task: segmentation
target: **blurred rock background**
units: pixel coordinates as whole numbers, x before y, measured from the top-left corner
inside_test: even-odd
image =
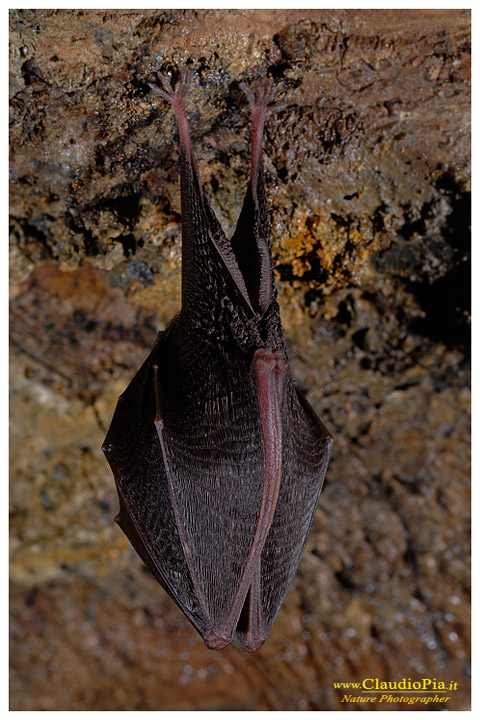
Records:
[[[14,10],[10,11],[11,200],[11,708],[17,710],[334,710],[363,708],[345,704],[333,682],[429,678],[459,682],[446,707],[452,710],[469,707],[469,223],[470,15],[468,10],[151,10]],[[147,85],[154,69],[169,72],[186,63],[196,72],[187,111],[207,195],[227,232],[234,228],[248,177],[250,118],[239,84],[268,72],[286,109],[267,118],[265,158],[274,257],[283,320],[296,379],[336,440],[324,490],[298,575],[264,647],[253,656],[231,647],[219,653],[211,652],[146,570],[113,520],[118,505],[112,477],[100,448],[118,397],[180,304],[180,204],[176,131],[171,110]]]

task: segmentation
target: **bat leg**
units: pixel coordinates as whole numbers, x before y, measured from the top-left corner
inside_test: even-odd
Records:
[[[249,85],[242,82],[241,87],[245,94],[249,102],[252,115],[252,140],[251,169],[251,186],[253,198],[256,196],[257,186],[261,172],[261,161],[264,125],[269,103],[273,100],[274,94],[274,82],[268,79]]]
[[[266,114],[269,109],[269,104],[273,97],[274,86],[272,81],[266,79],[251,85],[243,84],[241,86],[250,104],[252,119],[250,181],[235,231],[231,239],[231,245],[237,259],[254,310],[261,316],[265,313],[271,303],[273,290],[270,247],[268,239],[268,215],[266,205],[265,189],[262,156],[263,133]]]
[[[151,89],[170,103],[174,111],[178,127],[181,146],[198,177],[198,172],[195,155],[191,141],[187,116],[185,106],[185,102],[192,80],[192,74],[190,70],[183,68],[180,73],[180,78],[175,90],[167,78],[161,73],[156,73],[157,77],[160,82],[160,86],[152,83],[149,83]]]

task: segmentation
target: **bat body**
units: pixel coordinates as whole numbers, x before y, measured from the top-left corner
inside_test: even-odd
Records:
[[[184,72],[176,92],[162,77],[163,88],[151,87],[172,104],[179,128],[181,155],[182,250],[182,309],[166,330],[159,333],[154,348],[120,399],[103,447],[115,477],[120,503],[119,524],[146,565],[200,633],[208,648],[219,649],[231,643],[250,652],[258,649],[266,639],[299,563],[324,479],[333,439],[295,386],[290,373],[273,278],[261,154],[264,119],[273,88],[268,82],[245,88],[253,116],[251,178],[237,226],[231,241],[227,239],[204,195],[191,142],[184,102],[190,77]]]

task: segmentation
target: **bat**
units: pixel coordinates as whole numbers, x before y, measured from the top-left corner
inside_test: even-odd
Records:
[[[191,140],[185,106],[192,75],[184,70],[175,89],[159,72],[151,88],[172,105],[178,126],[181,156],[182,270],[181,310],[164,332],[159,331],[154,348],[119,400],[103,448],[115,478],[120,508],[116,521],[156,579],[199,632],[208,648],[218,650],[231,643],[251,653],[259,649],[266,639],[296,571],[308,535],[327,468],[333,439],[295,384],[289,368],[272,267],[262,155],[264,119],[273,98],[273,83],[266,80],[242,86],[251,107],[252,129],[250,179],[235,232],[229,241],[205,197]]]

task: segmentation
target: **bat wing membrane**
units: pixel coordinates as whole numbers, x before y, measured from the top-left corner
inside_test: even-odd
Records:
[[[156,345],[118,402],[112,422],[104,443],[103,448],[113,472],[119,497],[120,509],[117,521],[149,569],[171,597],[182,609],[199,631],[203,631],[203,620],[193,584],[185,560],[171,505],[163,457],[154,422],[156,413],[153,367],[163,339],[160,332]]]
[[[215,639],[217,630],[225,627],[241,581],[248,568],[249,555],[258,523],[265,483],[263,446],[258,411],[258,401],[253,386],[249,399],[243,391],[237,402],[233,394],[227,401],[208,407],[186,407],[164,416],[159,429],[158,389],[154,384],[165,380],[155,377],[155,368],[160,366],[166,343],[160,337],[154,349],[119,400],[104,448],[115,477],[120,503],[119,524],[146,565],[211,646],[221,647],[229,642],[248,649],[249,626],[248,605],[257,607],[256,633],[261,632],[261,642],[266,638],[294,576],[311,524],[328,462],[332,439],[301,394],[297,392],[288,373],[282,396],[282,457],[281,480],[275,511],[257,567],[251,569],[252,580],[245,596],[245,608],[235,621],[233,637]]]
[[[282,477],[276,510],[262,554],[261,563],[261,602],[265,635],[267,636],[296,572],[313,519],[326,472],[333,439],[288,375],[286,383],[282,411]]]
[[[159,373],[160,418],[157,425],[176,522],[189,570],[202,611],[206,630],[202,634],[209,647],[221,647],[232,641],[232,637],[238,618],[232,616],[232,609],[240,603],[239,614],[249,587],[241,583],[249,568],[249,556],[258,523],[264,488],[263,455],[256,397],[253,385],[248,377],[241,385],[242,393],[236,396],[233,392],[221,402],[177,404],[169,413],[169,403],[160,401],[163,395],[162,386],[168,380]],[[245,385],[251,383],[251,393],[245,393]]]

